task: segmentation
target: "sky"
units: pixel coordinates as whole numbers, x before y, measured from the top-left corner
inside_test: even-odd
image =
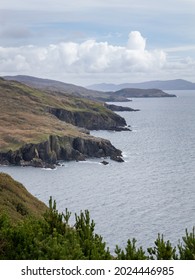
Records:
[[[29,75],[44,78],[48,78],[85,86],[97,83],[113,83],[118,84],[126,82],[140,82],[154,80],[185,79],[195,83],[195,0],[118,0],[76,0],[72,1],[62,0],[0,0],[0,76],[11,75]]]

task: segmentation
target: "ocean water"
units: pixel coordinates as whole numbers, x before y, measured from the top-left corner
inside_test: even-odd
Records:
[[[154,245],[154,241],[159,233],[163,234],[165,239],[169,239],[174,246],[185,233],[187,227],[190,231],[195,224],[195,91],[168,91],[177,95],[177,98],[148,98],[133,99],[133,102],[115,104],[141,109],[139,112],[120,112],[132,128],[132,132],[122,132],[92,131],[91,134],[100,137],[109,139],[116,147],[122,150],[125,162],[119,163],[109,160],[109,165],[102,165],[98,159],[94,159],[83,162],[65,162],[63,166],[58,167],[54,170],[40,169],[29,167],[0,167],[0,172],[6,172],[24,184],[31,193],[47,204],[50,196],[56,200],[58,209],[63,212],[67,207],[72,213],[72,225],[74,221],[74,213],[78,213],[82,210],[88,209],[96,224],[96,232],[102,235],[112,252],[117,244],[124,248],[128,239],[137,238],[137,244],[146,248]]]

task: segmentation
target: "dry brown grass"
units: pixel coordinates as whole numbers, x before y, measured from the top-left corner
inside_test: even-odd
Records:
[[[4,173],[0,173],[0,209],[1,215],[3,212],[7,214],[14,223],[27,217],[27,216],[31,216],[40,217],[44,214],[47,209],[47,207],[44,203],[40,201],[28,192],[24,186],[18,182],[12,179],[12,177]]]
[[[6,151],[10,149],[14,150],[19,148],[25,143],[37,143],[48,139],[49,135],[57,135],[62,136],[66,135],[73,136],[77,136],[81,135],[77,128],[70,124],[61,121],[51,114],[49,114],[47,108],[52,107],[62,108],[73,111],[76,110],[93,110],[97,106],[96,110],[102,110],[102,106],[98,103],[90,101],[85,101],[79,98],[72,98],[68,96],[59,94],[52,95],[48,93],[37,90],[18,83],[10,82],[1,80],[0,83],[0,151]],[[82,137],[86,137],[82,133]]]

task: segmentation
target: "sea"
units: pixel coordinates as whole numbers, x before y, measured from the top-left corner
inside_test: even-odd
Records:
[[[72,214],[70,222],[74,226],[75,214],[88,209],[91,217],[95,222],[95,232],[101,235],[112,253],[117,245],[124,249],[128,239],[136,238],[138,246],[142,246],[144,250],[149,247],[154,246],[154,242],[158,236],[158,233],[163,234],[165,240],[169,240],[174,246],[181,242],[186,230],[191,231],[195,224],[195,91],[187,91],[166,91],[169,93],[176,94],[178,98],[133,98],[131,102],[113,104],[132,107],[141,111],[133,112],[119,112],[120,115],[126,119],[127,124],[131,126],[132,131],[113,132],[109,131],[90,131],[93,136],[109,139],[113,145],[122,151],[125,162],[119,163],[108,159],[109,165],[101,164],[102,159],[92,159],[81,162],[64,162],[54,170],[29,167],[0,167],[0,172],[5,172],[9,174],[15,179],[23,183],[29,192],[48,205],[50,196],[56,200],[58,210],[63,213],[67,207]]]

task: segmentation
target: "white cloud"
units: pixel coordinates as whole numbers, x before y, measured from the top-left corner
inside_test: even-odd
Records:
[[[18,46],[22,41],[22,44],[43,44],[56,43],[63,40],[66,41],[74,38],[75,34],[82,33],[86,38],[97,38],[102,41],[106,34],[118,32],[123,36],[114,39],[108,38],[112,43],[124,44],[124,40],[129,28],[141,30],[150,39],[150,43],[154,47],[164,47],[175,46],[182,43],[189,44],[193,44],[193,28],[195,21],[195,0],[167,0],[161,1],[151,0],[147,1],[143,0],[123,0],[119,1],[115,0],[76,0],[72,1],[58,0],[30,0],[26,1],[22,0],[7,0],[5,1],[0,1],[0,29],[1,41],[4,46]],[[78,43],[83,37],[77,39]]]
[[[146,44],[146,39],[144,39],[139,31],[132,31],[129,35],[128,44],[127,44],[129,49],[141,50],[145,50]]]
[[[166,60],[166,55],[162,50],[147,51],[145,47],[146,45],[145,40],[138,31],[134,31],[129,34],[129,39],[126,47],[122,46],[116,46],[109,44],[106,42],[97,42],[94,40],[88,40],[81,43],[65,42],[44,47],[39,47],[30,45],[21,47],[9,48],[0,47],[0,72],[7,72],[5,71],[13,72],[17,71],[24,72],[28,71],[32,74],[37,72],[42,73],[50,71],[51,72],[61,71],[69,73],[99,73],[103,72],[114,73],[121,73],[137,71],[140,72],[151,71],[152,69],[162,67]]]
[[[137,31],[131,31],[129,35],[126,46],[121,46],[110,44],[107,42],[98,42],[95,40],[86,40],[81,43],[69,42],[62,42],[57,44],[53,44],[43,47],[33,45],[29,45],[18,47],[0,47],[0,69],[1,75],[13,75],[20,74],[31,75],[56,79],[77,84],[82,84],[86,85],[95,82],[115,82],[117,78],[119,82],[133,80],[135,81],[155,79],[186,78],[190,79],[195,69],[195,60],[191,57],[176,57],[171,51],[166,53],[165,51],[157,49],[149,50],[146,47],[146,39]]]

